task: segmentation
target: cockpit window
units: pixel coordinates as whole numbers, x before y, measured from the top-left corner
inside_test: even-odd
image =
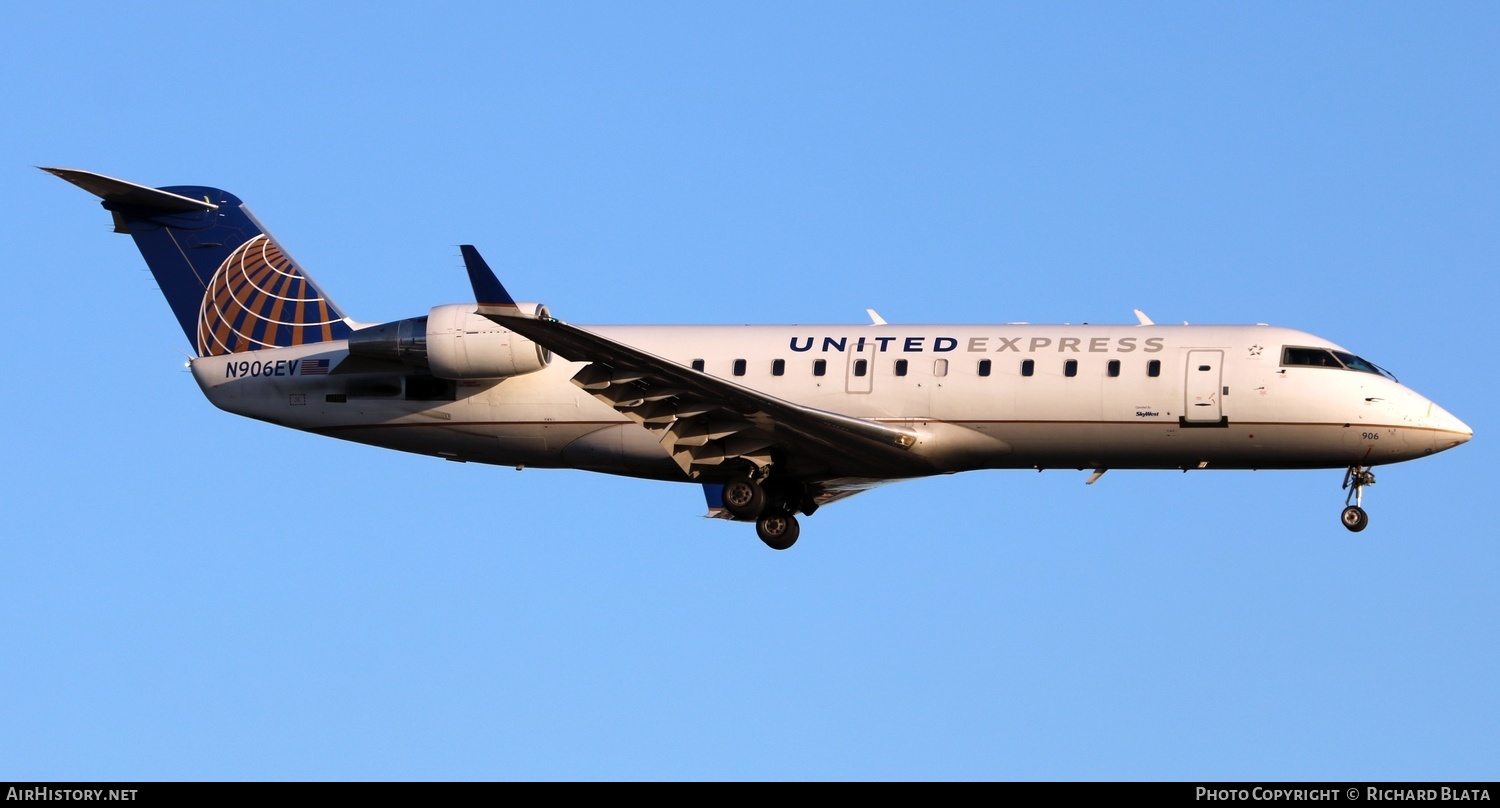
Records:
[[[1339,359],[1347,369],[1379,375],[1395,380],[1393,375],[1373,363],[1362,358],[1345,352],[1333,351],[1335,357]]]
[[[1308,366],[1342,368],[1341,364],[1330,351],[1323,349],[1286,346],[1283,351],[1282,366]]]
[[[1324,367],[1350,370],[1378,375],[1395,380],[1393,375],[1371,362],[1346,352],[1317,348],[1287,346],[1283,348],[1282,367],[1299,366]]]

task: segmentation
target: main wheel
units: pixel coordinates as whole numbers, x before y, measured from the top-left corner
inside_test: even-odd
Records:
[[[776,550],[785,550],[791,547],[797,540],[800,530],[797,520],[791,513],[779,512],[763,516],[756,521],[757,536],[769,547]]]
[[[1342,512],[1341,519],[1344,526],[1351,532],[1360,532],[1368,525],[1368,516],[1364,510],[1358,506],[1348,506]]]
[[[766,499],[764,491],[760,485],[748,477],[735,477],[725,484],[722,491],[722,504],[729,513],[739,519],[752,520],[760,516],[765,507]]]

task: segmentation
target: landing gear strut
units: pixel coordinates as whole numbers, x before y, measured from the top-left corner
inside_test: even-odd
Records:
[[[1371,469],[1356,465],[1348,467],[1342,487],[1349,492],[1346,496],[1346,505],[1341,515],[1342,524],[1351,532],[1360,532],[1368,525],[1369,517],[1362,507],[1363,487],[1375,484],[1375,478]]]

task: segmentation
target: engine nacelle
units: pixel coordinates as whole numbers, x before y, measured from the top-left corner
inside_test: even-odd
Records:
[[[349,338],[350,355],[392,360],[426,368],[433,376],[453,380],[495,379],[532,373],[548,366],[551,353],[531,340],[475,312],[475,304],[451,304],[432,308],[427,316],[391,322],[355,331]],[[545,305],[521,302],[518,306],[523,313],[539,317],[549,316]]]
[[[474,304],[451,304],[432,308],[427,318],[426,338],[428,364],[433,375],[441,378],[459,380],[502,378],[536,372],[547,366],[551,358],[551,353],[528,338],[507,329],[474,311]],[[541,317],[549,316],[544,305],[518,304],[523,313]]]

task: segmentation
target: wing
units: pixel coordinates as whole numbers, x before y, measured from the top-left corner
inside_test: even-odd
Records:
[[[894,477],[915,476],[932,471],[926,460],[907,451],[917,441],[913,433],[884,424],[796,404],[699,371],[552,318],[533,318],[518,314],[488,314],[491,319],[531,339],[566,360],[589,363],[572,378],[574,384],[657,435],[664,448],[690,478],[732,459],[745,459],[761,467],[771,464],[773,452],[782,456],[803,475],[818,466],[824,474]]]
[[[918,439],[912,432],[881,423],[805,406],[717,377],[555,319],[524,315],[471,246],[462,249],[483,315],[570,361],[588,363],[572,378],[573,383],[656,435],[665,449],[690,478],[725,476],[719,469],[728,461],[743,460],[764,468],[775,460],[787,473],[805,479],[839,477],[882,478],[919,476],[933,471],[930,461],[909,451]]]

